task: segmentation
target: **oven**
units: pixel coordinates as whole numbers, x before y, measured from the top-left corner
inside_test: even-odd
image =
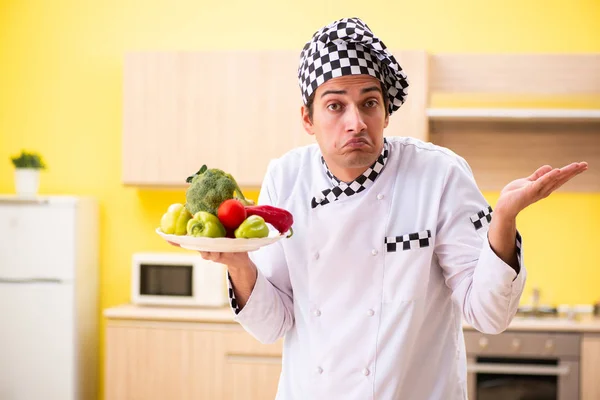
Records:
[[[579,400],[579,381],[580,335],[573,333],[526,332],[506,331],[498,335],[488,335],[469,330],[464,332],[467,355],[467,376],[469,400]]]

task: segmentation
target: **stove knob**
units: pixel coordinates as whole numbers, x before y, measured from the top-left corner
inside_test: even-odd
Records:
[[[488,347],[489,341],[487,338],[483,337],[479,339],[479,345],[480,349],[484,349]]]
[[[520,349],[521,345],[521,343],[519,339],[513,339],[512,344],[512,346],[513,350],[518,351]]]

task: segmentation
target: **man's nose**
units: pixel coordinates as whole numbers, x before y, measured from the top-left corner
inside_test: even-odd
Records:
[[[345,118],[346,131],[350,133],[358,133],[364,131],[367,127],[364,121],[363,116],[360,111],[360,109],[356,106],[347,107]]]

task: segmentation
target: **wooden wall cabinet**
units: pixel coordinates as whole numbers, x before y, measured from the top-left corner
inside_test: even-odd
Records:
[[[296,76],[299,59],[298,51],[272,50],[260,51],[147,52],[126,54],[124,71],[123,183],[136,186],[186,186],[185,180],[204,164],[229,171],[242,187],[260,187],[269,161],[296,147],[314,143],[314,137],[307,134],[302,127],[300,110],[302,102]],[[409,77],[408,101],[391,117],[385,136],[411,136],[449,148],[465,158],[471,165],[480,188],[484,190],[500,190],[511,180],[529,175],[542,164],[561,166],[573,161],[585,160],[592,164],[600,162],[600,109],[560,107],[564,102],[600,104],[600,54],[438,54],[432,55],[422,51],[391,50]],[[600,169],[590,168],[587,173],[567,184],[568,190],[600,192]],[[539,105],[555,103],[553,107],[521,108],[494,108],[493,104],[507,100],[512,104],[526,98],[535,99]],[[438,105],[440,99],[456,98],[474,102],[475,108],[445,108]]]

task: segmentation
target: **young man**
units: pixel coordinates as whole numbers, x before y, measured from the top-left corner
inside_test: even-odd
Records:
[[[382,135],[390,116],[404,103],[408,85],[404,72],[379,39],[357,17],[336,21],[316,32],[303,49],[298,74],[303,97],[302,122],[307,132],[315,137],[317,144],[293,150],[270,163],[258,202],[283,207],[294,214],[294,236],[252,253],[203,253],[204,257],[227,265],[231,284],[231,299],[236,321],[261,342],[269,343],[285,336],[283,362],[277,400],[368,399],[452,400],[466,399],[466,359],[462,328],[463,319],[483,333],[499,333],[506,329],[516,312],[527,275],[522,261],[520,236],[516,228],[516,216],[522,209],[543,198],[588,167],[579,162],[557,170],[545,165],[526,178],[516,180],[505,187],[493,212],[477,187],[466,161],[447,149],[410,138],[386,138]]]

